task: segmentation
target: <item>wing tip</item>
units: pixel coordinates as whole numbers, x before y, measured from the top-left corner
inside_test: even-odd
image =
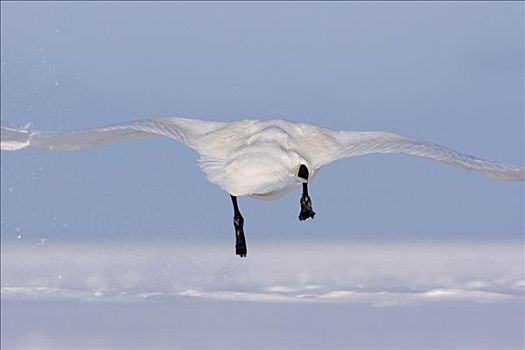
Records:
[[[487,175],[492,178],[503,181],[521,182],[525,181],[525,167],[517,167],[517,166],[503,172],[496,172],[488,173]]]
[[[21,127],[10,126],[2,123],[0,130],[0,149],[3,151],[13,151],[22,149],[30,146],[30,142],[31,132],[27,128]]]

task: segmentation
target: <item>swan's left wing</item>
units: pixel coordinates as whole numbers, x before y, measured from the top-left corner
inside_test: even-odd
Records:
[[[525,181],[525,168],[519,166],[488,160],[465,154],[437,144],[388,132],[358,132],[330,131],[323,129],[323,141],[328,147],[314,160],[317,167],[342,158],[377,153],[398,153],[427,158],[446,163],[462,169],[476,171],[486,176],[507,181]]]
[[[212,122],[190,119],[171,117],[173,118],[164,118],[140,120],[107,126],[68,132],[45,132],[33,131],[23,127],[15,127],[1,124],[1,150],[17,150],[27,148],[37,148],[55,151],[64,151],[75,150],[91,146],[112,144],[134,139],[164,136],[177,140],[194,149],[199,138],[223,126],[223,123]]]

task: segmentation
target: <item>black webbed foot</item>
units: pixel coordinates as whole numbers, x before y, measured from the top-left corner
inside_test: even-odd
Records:
[[[302,184],[303,188],[303,192],[300,200],[301,210],[299,216],[299,220],[303,221],[309,218],[313,219],[316,213],[313,211],[312,206],[311,200],[308,194],[308,182],[303,182]],[[302,179],[307,181],[309,177],[309,172],[307,167],[303,164],[301,164],[298,172],[298,176]]]
[[[247,255],[247,249],[246,244],[241,245],[237,244],[236,243],[235,249],[236,247],[236,255],[239,255],[241,257],[246,257]]]
[[[301,206],[301,210],[299,216],[299,220],[303,221],[309,218],[313,219],[316,213],[313,211],[310,197],[308,195],[304,194],[303,194],[300,201]]]
[[[246,241],[243,229],[244,220],[240,212],[238,205],[236,196],[231,195],[231,197],[234,209],[234,219],[233,221],[235,229],[236,240],[235,249],[236,255],[239,255],[241,257],[247,257],[247,248]]]
[[[236,215],[234,218],[234,223],[236,238],[236,246],[235,244],[236,255],[238,255],[241,257],[246,257],[247,255],[247,249],[245,237],[243,229],[243,225],[244,221],[243,217],[240,215]]]

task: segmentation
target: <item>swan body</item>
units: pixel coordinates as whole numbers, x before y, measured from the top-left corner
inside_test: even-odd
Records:
[[[261,198],[272,198],[300,185],[303,181],[296,177],[300,164],[306,164],[312,178],[319,168],[338,159],[374,153],[401,153],[438,160],[466,170],[473,170],[487,176],[502,180],[521,181],[525,180],[525,171],[523,167],[505,164],[466,155],[440,145],[388,132],[364,132],[336,131],[314,125],[297,123],[281,119],[265,120],[243,120],[228,122],[215,122],[173,117],[137,121],[78,131],[60,133],[31,131],[25,128],[1,125],[1,150],[17,150],[25,148],[37,148],[59,151],[75,150],[90,146],[110,144],[138,138],[165,136],[178,140],[196,151],[200,155],[199,164],[209,181],[236,196],[252,195]]]
[[[216,184],[231,195],[235,212],[234,220],[237,237],[237,255],[246,256],[243,229],[243,219],[237,205],[237,196],[251,196],[263,199],[274,199],[299,186],[303,185],[303,195],[301,199],[301,220],[314,216],[306,185],[321,167],[338,159],[375,153],[399,153],[436,160],[462,169],[475,171],[496,179],[510,181],[525,181],[525,167],[501,163],[464,154],[441,145],[389,132],[371,132],[337,131],[309,124],[297,123],[281,119],[265,120],[250,119],[227,122],[216,122],[174,117],[167,118],[148,119],[71,132],[42,132],[30,130],[26,127],[1,126],[1,150],[10,151],[28,148],[37,148],[55,151],[69,151],[91,146],[110,144],[133,139],[164,136],[177,140],[196,151],[200,156],[198,163],[210,182]]]

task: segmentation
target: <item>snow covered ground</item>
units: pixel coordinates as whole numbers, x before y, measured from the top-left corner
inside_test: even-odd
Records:
[[[399,243],[343,242],[298,244],[286,243],[252,243],[247,260],[235,257],[231,245],[182,242],[123,242],[61,241],[13,239],[2,241],[1,259],[2,343],[3,348],[18,347],[106,347],[143,348],[147,347],[298,348],[524,348],[524,248],[522,243]]]

